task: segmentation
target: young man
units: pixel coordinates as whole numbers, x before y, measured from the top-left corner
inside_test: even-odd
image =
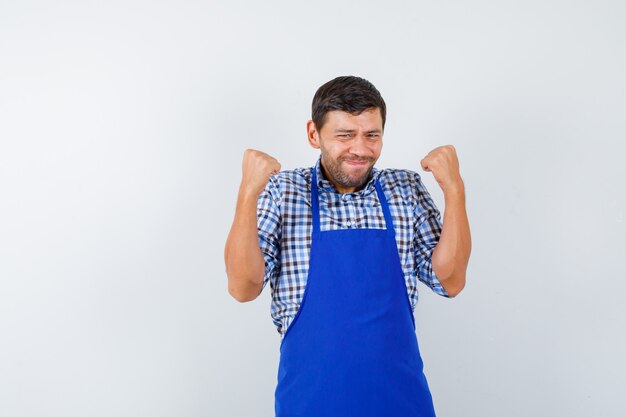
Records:
[[[244,152],[243,171],[235,217],[225,248],[225,258],[229,293],[240,302],[254,300],[269,281],[272,291],[272,318],[281,337],[278,383],[275,392],[276,417],[393,416],[413,417],[435,416],[433,402],[424,373],[416,335],[413,311],[418,300],[417,285],[418,279],[443,297],[454,297],[463,289],[471,245],[469,226],[465,208],[465,192],[455,148],[450,145],[433,149],[420,161],[422,169],[432,173],[444,193],[446,207],[442,226],[439,212],[416,171],[401,169],[378,169],[373,167],[380,156],[386,115],[385,103],[378,90],[368,81],[353,75],[332,79],[317,90],[312,103],[312,119],[307,122],[308,143],[322,153],[313,167],[282,171],[277,159],[260,151],[249,149]]]

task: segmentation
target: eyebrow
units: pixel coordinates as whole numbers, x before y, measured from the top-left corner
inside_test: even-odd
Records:
[[[356,131],[353,129],[336,129],[335,128],[334,133],[353,133]],[[381,130],[377,129],[373,129],[366,132],[367,133],[381,133]]]

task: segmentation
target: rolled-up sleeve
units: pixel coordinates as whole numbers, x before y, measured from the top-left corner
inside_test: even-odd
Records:
[[[271,176],[266,186],[259,196],[257,203],[257,226],[259,245],[264,257],[265,265],[265,270],[262,291],[265,287],[268,281],[273,281],[278,276],[280,269],[281,215],[280,214],[280,194],[277,181],[275,176]]]
[[[441,215],[432,198],[421,180],[420,175],[415,172],[413,188],[415,200],[414,213],[414,253],[418,279],[424,283],[436,293],[442,296],[450,298],[449,294],[445,290],[432,268],[432,252],[439,241],[441,234],[442,226]]]

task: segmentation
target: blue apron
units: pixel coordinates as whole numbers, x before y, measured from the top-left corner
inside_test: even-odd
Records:
[[[275,392],[275,417],[382,417],[435,417],[431,394],[424,373],[415,330],[415,324],[395,239],[395,232],[387,201],[377,179],[376,189],[385,217],[386,229],[347,229],[320,231],[319,206],[316,174],[314,168],[311,185],[312,201],[313,227],[307,283],[301,304],[281,342],[278,381]]]

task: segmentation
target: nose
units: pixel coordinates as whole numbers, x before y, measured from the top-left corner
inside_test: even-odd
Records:
[[[349,151],[353,158],[366,159],[370,158],[372,153],[369,147],[368,139],[365,134],[360,135],[356,135],[355,140],[351,141],[351,145]]]

